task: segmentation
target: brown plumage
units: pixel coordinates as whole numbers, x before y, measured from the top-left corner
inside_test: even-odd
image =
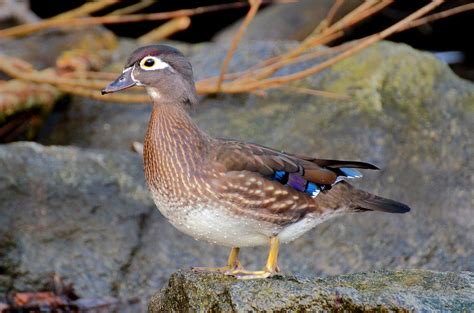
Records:
[[[376,196],[353,187],[343,179],[361,177],[356,169],[378,169],[371,164],[360,162],[316,159],[312,157],[290,154],[259,145],[232,140],[212,138],[198,128],[186,112],[187,107],[197,102],[191,66],[180,52],[168,46],[158,45],[141,48],[132,54],[121,76],[104,89],[103,93],[115,92],[135,85],[144,86],[153,101],[153,108],[144,144],[144,161],[146,178],[156,205],[176,228],[196,238],[233,247],[228,265],[220,271],[242,278],[254,278],[267,277],[277,271],[276,259],[279,241],[287,242],[292,241],[326,219],[346,212],[369,211],[379,211],[393,213],[404,213],[410,211],[406,205]],[[269,242],[272,246],[266,266],[263,271],[253,272],[243,271],[237,259],[239,247],[263,245]]]

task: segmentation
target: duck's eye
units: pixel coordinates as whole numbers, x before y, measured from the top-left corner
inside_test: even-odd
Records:
[[[153,70],[158,70],[170,67],[170,65],[159,58],[155,56],[147,56],[140,61],[140,67],[144,70],[148,71]]]
[[[146,59],[144,63],[144,66],[148,67],[152,67],[155,63],[155,61],[153,59],[149,58],[150,59]]]

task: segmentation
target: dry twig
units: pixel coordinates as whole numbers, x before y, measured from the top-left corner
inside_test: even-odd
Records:
[[[406,24],[401,30],[405,30],[416,27],[428,23],[444,18],[467,11],[474,10],[474,3],[471,3],[459,6],[437,13],[424,17],[418,19]]]
[[[152,4],[155,3],[155,0],[143,0],[139,2],[123,8],[118,9],[105,15],[112,16],[116,16],[129,14],[134,13],[141,10],[146,8]]]
[[[137,22],[163,20],[187,16],[192,16],[207,13],[230,9],[235,9],[244,7],[248,5],[246,2],[233,2],[235,3],[230,3],[207,6],[190,9],[185,9],[168,12],[164,12],[147,14],[135,14],[119,16],[113,15],[112,16],[88,17],[65,19],[52,19],[46,20],[33,24],[26,24],[17,26],[2,30],[0,30],[0,38],[4,37],[26,35],[37,31],[54,27],[70,27],[85,26],[105,24],[132,23]],[[274,0],[273,2],[290,2],[286,0]]]
[[[342,37],[344,29],[361,21],[361,12],[369,11],[371,15],[378,12],[390,4],[394,0],[381,0],[380,2],[372,0],[367,0],[340,20],[330,27],[326,27],[325,31],[320,33],[317,31],[319,26],[298,46],[284,54],[263,61],[258,64],[247,71],[242,75],[238,75],[242,80],[246,78],[253,81],[256,79],[260,79],[271,76],[273,74],[279,69],[286,66],[288,64],[293,63],[292,60],[313,47],[326,44],[338,38]],[[329,11],[335,11],[334,7]],[[365,14],[363,15],[366,17],[369,15]]]
[[[221,69],[216,88],[217,92],[218,92],[222,83],[224,76],[227,71],[230,61],[242,37],[250,23],[255,16],[261,4],[261,0],[249,0],[250,8],[247,14],[232,41],[230,47],[224,60]]]
[[[301,87],[287,86],[280,86],[275,88],[285,89],[294,92],[311,95],[316,96],[324,97],[337,100],[349,100],[350,98],[349,96],[341,94],[339,94],[327,91],[313,89]]]
[[[59,85],[58,88],[63,92],[75,95],[94,99],[103,101],[119,103],[145,103],[149,101],[149,96],[145,94],[130,93],[116,94],[109,94],[105,97],[99,93],[98,89],[94,89],[78,87],[74,87],[67,85]],[[105,81],[102,85],[101,89],[107,85]]]
[[[316,73],[334,64],[339,61],[348,57],[376,42],[377,42],[399,31],[407,24],[429,12],[444,2],[444,0],[433,0],[432,2],[424,6],[415,12],[388,28],[381,32],[371,36],[361,41],[356,45],[345,51],[321,63],[297,73],[283,76],[270,78],[256,82],[252,84],[232,86],[228,88],[234,92],[240,92],[237,90],[244,88],[247,90],[265,89],[295,81]]]
[[[348,25],[352,25],[366,17],[368,13],[373,14],[388,5],[393,0],[367,0],[360,6],[336,22],[326,27],[316,35],[312,34],[311,39],[284,54],[263,61],[247,70],[236,73],[226,73],[227,67],[223,67],[219,76],[199,81],[195,84],[200,95],[221,92],[227,93],[260,92],[269,88],[280,88],[289,89],[293,91],[339,99],[347,99],[347,96],[334,94],[312,89],[289,86],[287,84],[314,74],[356,53],[372,44],[397,32],[431,21],[447,16],[473,9],[474,4],[466,5],[423,17],[426,14],[445,1],[443,0],[435,0],[383,31],[359,40],[324,49],[313,49],[340,36]],[[114,102],[147,102],[147,96],[143,94],[131,93],[101,97],[97,91],[118,75],[112,73],[92,72],[70,73],[59,76],[56,72],[51,70],[38,72],[31,69],[30,65],[23,63],[19,63],[13,58],[6,59],[0,56],[0,68],[10,76],[39,83],[50,83],[63,92]],[[334,56],[320,63],[293,74],[275,77],[273,76],[275,72],[291,64],[307,61],[328,54],[335,54]],[[241,34],[234,37],[233,45],[229,51],[226,59],[230,60],[243,32],[247,26],[243,24],[241,28]],[[249,23],[253,15],[252,8],[246,16]],[[258,7],[255,3],[253,7],[255,11]],[[29,70],[17,70],[21,67]]]
[[[327,29],[327,28],[332,22],[337,12],[340,8],[344,2],[344,0],[336,0],[333,5],[328,12],[327,16],[321,21],[310,36],[312,36],[318,34],[323,31]]]
[[[52,20],[69,19],[84,16],[86,16],[97,11],[98,11],[118,2],[117,0],[99,0],[101,1],[88,2],[77,8],[63,13],[55,16],[49,19]]]
[[[153,42],[157,42],[166,38],[180,31],[187,29],[191,23],[191,19],[187,16],[182,16],[184,17],[179,17],[171,20],[158,27],[151,31],[141,36],[137,39],[138,43],[143,44],[148,44]]]

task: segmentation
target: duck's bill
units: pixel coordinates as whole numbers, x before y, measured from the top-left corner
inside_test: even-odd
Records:
[[[114,81],[111,83],[101,91],[102,95],[110,93],[112,93],[132,87],[136,85],[138,83],[133,79],[132,74],[132,67],[125,69],[123,73]]]

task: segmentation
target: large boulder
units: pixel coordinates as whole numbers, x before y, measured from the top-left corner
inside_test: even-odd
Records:
[[[164,288],[151,299],[148,313],[189,311],[198,312],[286,312],[329,311],[362,312],[420,312],[435,311],[468,312],[474,309],[474,274],[467,272],[456,273],[421,270],[404,270],[402,271],[380,271],[336,276],[325,278],[312,278],[297,276],[276,277],[264,280],[244,281],[213,274],[195,273],[191,271],[180,271],[173,274]]]
[[[0,273],[0,294],[9,290],[22,291],[37,291],[46,288],[54,273],[63,279],[67,284],[72,283],[79,295],[98,296],[112,296],[140,242],[140,235],[147,218],[154,209],[144,183],[140,157],[131,153],[84,151],[76,148],[46,147],[33,143],[16,143],[0,146]]]
[[[266,96],[248,95],[223,95],[205,98],[192,114],[201,127],[215,136],[239,138],[288,151],[328,158],[364,160],[379,165],[382,171],[370,172],[355,185],[371,191],[409,204],[413,211],[404,215],[368,213],[343,216],[323,224],[290,245],[282,247],[280,264],[285,273],[325,276],[380,269],[418,268],[445,271],[474,271],[474,226],[471,170],[472,166],[474,122],[474,85],[453,75],[449,68],[427,53],[421,53],[407,46],[385,42],[376,45],[316,75],[299,82],[295,86],[327,90],[349,95],[351,100],[341,101],[282,90],[269,91]],[[172,228],[154,208],[144,186],[141,159],[129,152],[130,142],[143,139],[150,107],[109,104],[77,98],[58,118],[68,117],[43,138],[45,143],[76,145],[82,149],[20,144],[0,146],[0,234],[0,263],[8,265],[0,278],[0,290],[40,289],[43,276],[53,270],[75,284],[82,295],[112,295],[143,310],[148,298],[166,283],[170,274],[182,267],[224,265],[227,249],[195,241]],[[231,70],[241,69],[293,46],[292,42],[256,42],[241,46],[231,66]],[[227,46],[208,44],[190,50],[197,78],[218,74]],[[249,268],[262,267],[267,248],[254,248],[242,250],[242,263]],[[297,70],[310,63],[290,68],[286,73]]]

